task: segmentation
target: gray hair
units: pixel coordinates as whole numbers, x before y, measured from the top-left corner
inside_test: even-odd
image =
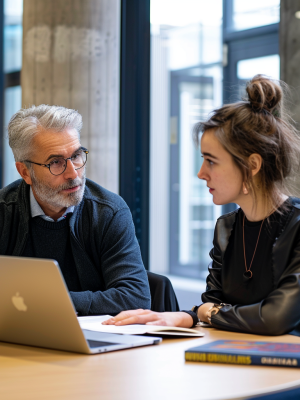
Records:
[[[38,132],[50,130],[58,132],[62,132],[67,129],[75,129],[78,133],[78,137],[80,137],[80,131],[82,127],[82,117],[76,110],[70,109],[60,106],[51,106],[43,104],[38,106],[33,106],[29,108],[23,108],[13,115],[8,125],[8,134],[9,144],[12,150],[15,160],[22,162],[30,157],[32,150],[31,144],[33,139]]]

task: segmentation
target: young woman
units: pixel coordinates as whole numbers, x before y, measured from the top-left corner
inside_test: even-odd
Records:
[[[157,313],[147,310],[124,311],[106,323],[120,325],[139,323],[192,327],[200,320],[208,323],[217,328],[233,331],[265,335],[279,335],[287,333],[300,334],[300,199],[287,197],[289,177],[296,176],[300,158],[300,144],[297,132],[288,119],[283,108],[283,91],[279,83],[257,74],[247,85],[248,100],[224,106],[214,112],[208,121],[198,124],[196,128],[196,139],[201,132],[201,152],[204,159],[198,177],[206,181],[214,203],[219,205],[234,203],[240,205],[238,209],[219,218],[216,224],[212,249],[210,253],[212,260],[210,265],[206,291],[202,295],[202,304],[187,311],[172,313]]]

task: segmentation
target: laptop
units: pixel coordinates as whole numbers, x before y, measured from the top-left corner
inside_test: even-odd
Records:
[[[162,338],[130,335],[110,334],[81,329],[71,298],[57,262],[53,260],[32,258],[0,256],[0,341],[87,354],[98,354],[118,350],[161,343]]]

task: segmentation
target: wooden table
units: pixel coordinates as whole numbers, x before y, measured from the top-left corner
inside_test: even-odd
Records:
[[[197,328],[205,332],[205,337],[193,339],[163,339],[163,344],[91,356],[9,344],[0,342],[0,400],[18,399],[25,400],[45,399],[66,400],[88,399],[115,400],[158,400],[181,399],[179,400],[242,399],[260,393],[266,393],[281,389],[300,386],[300,369],[294,369],[281,367],[239,366],[220,364],[207,364],[184,362],[184,350],[211,341],[221,339],[264,340],[276,342],[300,343],[300,338],[289,335],[277,337],[266,337],[233,333],[213,329]]]

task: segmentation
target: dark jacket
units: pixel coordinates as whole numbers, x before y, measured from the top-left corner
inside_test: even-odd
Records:
[[[70,292],[76,310],[82,315],[109,314],[116,314],[123,310],[142,308],[150,308],[150,292],[146,272],[143,265],[130,210],[122,198],[87,179],[83,200],[75,209],[69,221],[72,253],[81,286],[82,292]],[[21,179],[0,190],[0,255],[22,256],[29,234],[29,226],[31,217],[29,195],[29,186]]]
[[[211,320],[213,326],[220,329],[263,335],[280,335],[288,333],[300,336],[300,199],[291,198],[292,206],[282,230],[273,246],[272,256],[272,269],[273,289],[266,298],[256,304],[227,306],[223,307]],[[212,261],[209,267],[209,275],[207,279],[207,290],[202,296],[202,302],[226,303],[222,293],[222,272],[224,256],[236,219],[238,210],[218,218],[214,235],[213,249],[210,254]]]

